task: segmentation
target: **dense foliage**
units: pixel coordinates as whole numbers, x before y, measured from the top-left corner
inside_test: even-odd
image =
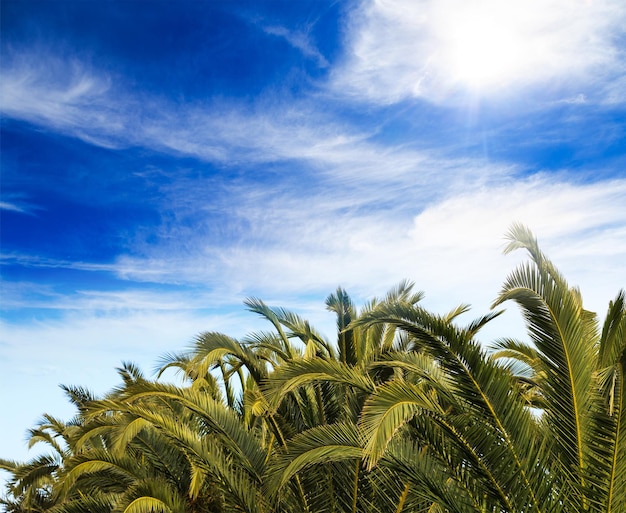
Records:
[[[469,309],[463,305],[442,316],[421,308],[422,295],[405,282],[358,311],[341,288],[325,302],[337,318],[338,339],[330,343],[298,315],[249,298],[245,306],[269,321],[272,331],[251,334],[240,341],[214,331],[200,334],[189,352],[165,356],[161,370],[176,368],[184,375],[183,387],[147,379],[130,363],[119,369],[123,384],[99,399],[83,388],[65,388],[79,412],[69,423],[47,416],[30,433],[32,443],[48,443],[52,452],[26,463],[0,461],[11,477],[4,503],[8,512],[156,512],[199,513],[240,511],[248,513],[291,512],[537,512],[626,512],[626,434],[625,421],[626,309],[624,290],[610,303],[603,323],[583,307],[580,291],[571,287],[541,251],[529,230],[514,226],[507,251],[524,248],[531,258],[508,277],[493,307],[509,301],[517,303],[526,321],[529,341],[499,340],[488,351],[477,342],[476,333],[500,312],[495,311],[463,326],[458,317]]]

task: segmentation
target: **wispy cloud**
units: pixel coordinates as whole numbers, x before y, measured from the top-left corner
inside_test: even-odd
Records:
[[[427,305],[442,312],[460,302],[471,302],[477,314],[487,310],[505,276],[523,256],[503,256],[504,234],[512,222],[522,222],[534,229],[544,250],[564,272],[572,284],[580,285],[588,307],[603,314],[607,303],[626,282],[626,210],[626,180],[592,184],[556,182],[543,175],[527,179],[487,183],[429,204],[426,208],[399,216],[397,211],[360,212],[344,216],[321,205],[322,197],[308,198],[309,206],[299,209],[279,196],[265,206],[272,215],[250,228],[250,236],[265,223],[264,243],[240,245],[237,240],[219,247],[210,247],[200,232],[184,251],[176,251],[174,244],[139,258],[124,256],[107,269],[131,280],[145,281],[144,269],[151,272],[150,280],[192,284],[194,291],[179,289],[155,293],[137,286],[121,290],[106,291],[84,288],[72,293],[37,284],[4,282],[4,293],[14,301],[4,307],[54,308],[63,313],[62,320],[33,322],[26,325],[5,323],[2,330],[3,354],[19,360],[18,347],[31,348],[43,341],[53,352],[57,342],[80,344],[82,352],[116,343],[120,348],[115,357],[153,361],[142,352],[149,343],[151,355],[178,348],[200,330],[215,329],[240,335],[257,326],[238,305],[244,296],[259,295],[274,304],[291,305],[333,332],[322,304],[323,298],[338,285],[345,286],[358,301],[383,293],[402,278],[412,279],[427,295]],[[317,298],[314,303],[302,304],[302,296]],[[340,191],[326,199],[330,202],[341,197]],[[37,265],[60,265],[41,261]],[[90,271],[91,265],[77,266]],[[229,306],[229,315],[220,309]]]
[[[486,308],[511,264],[500,255],[504,234],[513,222],[524,222],[549,244],[546,250],[584,280],[607,269],[624,269],[619,263],[626,258],[626,213],[621,205],[626,204],[626,181],[620,179],[592,184],[578,184],[562,176],[535,175],[524,179],[496,165],[460,162],[457,169],[422,179],[417,172],[407,174],[394,185],[384,185],[384,180],[346,181],[346,177],[327,175],[320,183],[306,186],[306,192],[287,182],[263,182],[234,186],[219,192],[212,183],[182,179],[165,192],[164,202],[174,205],[176,219],[186,219],[185,223],[172,222],[155,227],[160,243],[137,244],[108,264],[57,260],[39,256],[11,254],[2,257],[5,264],[112,274],[128,283],[161,283],[195,288],[152,297],[150,291],[100,292],[83,288],[69,297],[41,296],[35,300],[28,290],[22,304],[34,300],[33,306],[66,309],[190,309],[236,303],[249,294],[268,294],[275,297],[294,297],[298,292],[323,295],[341,283],[363,297],[381,292],[402,278],[414,279],[440,302],[454,296],[459,301],[479,301]],[[605,301],[607,288],[616,288],[620,277],[610,276],[589,284]],[[9,296],[19,303],[21,283]],[[207,190],[213,195],[209,210],[205,209]],[[445,185],[452,173],[458,181],[453,187]]]
[[[4,202],[6,201],[0,201],[0,210],[4,210],[9,211],[23,213],[28,213],[27,209],[14,203]]]
[[[118,147],[141,146],[178,155],[192,156],[203,160],[232,165],[245,163],[295,159],[334,164],[368,150],[363,160],[380,150],[374,146],[365,147],[365,141],[371,134],[358,131],[318,109],[304,100],[287,103],[274,100],[260,100],[252,108],[225,101],[178,103],[144,93],[133,92],[123,81],[84,62],[70,58],[65,59],[32,50],[17,52],[2,65],[3,80],[0,86],[0,110],[6,117],[28,121],[104,147]]]
[[[282,26],[272,25],[274,26],[266,26],[263,30],[268,34],[282,38],[288,42],[292,46],[302,52],[305,57],[315,60],[318,66],[325,68],[329,65],[326,59],[314,45],[308,33],[301,30],[292,31]]]
[[[0,210],[2,210],[24,214],[29,215],[36,215],[37,212],[42,210],[42,207],[34,203],[25,195],[18,193],[3,191],[2,196],[3,198],[0,202]]]
[[[623,222],[618,205],[624,198],[622,182],[589,186],[519,178],[522,171],[509,163],[443,157],[432,152],[376,142],[375,134],[321,112],[305,100],[276,104],[270,99],[260,100],[252,107],[213,102],[178,104],[130,91],[107,75],[77,61],[53,61],[52,67],[43,67],[32,55],[3,64],[2,110],[6,115],[36,123],[98,144],[125,146],[138,145],[170,153],[191,156],[223,165],[272,164],[272,169],[258,168],[264,173],[276,173],[275,180],[223,182],[178,174],[176,181],[162,187],[163,203],[174,220],[155,228],[160,244],[137,243],[111,265],[54,261],[21,255],[10,257],[22,265],[59,267],[112,273],[128,281],[173,283],[204,283],[209,288],[229,287],[238,292],[261,290],[285,292],[299,286],[307,290],[327,290],[338,283],[355,284],[365,293],[365,284],[358,285],[362,275],[385,287],[404,277],[422,277],[423,254],[430,254],[433,233],[461,234],[474,240],[499,240],[511,221],[522,221],[540,231],[547,221],[563,230],[584,211],[591,230],[600,230],[614,216],[614,223]],[[373,3],[353,20],[352,37],[371,38],[382,28],[375,24],[396,20],[398,5]],[[425,5],[410,8],[393,37],[409,38]],[[540,199],[542,188],[553,194],[568,190],[559,204]],[[363,46],[359,67],[376,56],[366,51],[370,43],[354,41]],[[407,48],[394,39],[397,54],[389,54],[391,65]],[[593,201],[607,205],[607,211],[598,219]],[[288,164],[298,161],[299,176],[289,175]],[[362,78],[366,68],[355,67],[355,79]],[[400,72],[397,83],[401,86],[407,75]],[[425,225],[431,226],[426,237],[420,230]],[[457,219],[449,213],[468,211]],[[445,270],[440,279],[456,275]],[[211,209],[221,217],[217,226]],[[210,205],[206,203],[207,191],[212,193]],[[396,264],[388,266],[390,252]],[[586,58],[591,67],[595,53]],[[384,10],[378,22],[374,13]],[[229,233],[227,242],[219,232]],[[585,208],[575,206],[578,198]]]
[[[111,265],[70,260],[63,260],[51,258],[40,255],[26,255],[14,253],[5,253],[0,256],[0,264],[5,265],[18,265],[23,267],[42,268],[56,268],[71,269],[85,271],[111,271]]]
[[[78,60],[61,58],[46,51],[38,52],[34,49],[5,53],[1,69],[3,77],[0,87],[0,111],[5,117],[23,120],[55,129],[95,144],[106,147],[118,147],[116,139],[125,128],[124,118],[121,114],[125,110],[129,119],[132,115],[128,105],[119,105],[119,101],[111,102],[113,96],[111,76],[97,71]],[[105,131],[96,127],[107,126]]]
[[[426,149],[415,149],[408,145],[376,142],[376,127],[360,128],[319,108],[313,101],[304,99],[281,102],[271,98],[259,100],[254,106],[245,108],[233,102],[215,101],[178,104],[144,94],[136,94],[125,88],[123,83],[74,60],[63,65],[58,59],[52,67],[43,67],[29,53],[22,59],[15,58],[5,66],[0,109],[7,116],[28,121],[100,146],[111,147],[141,146],[173,155],[187,156],[229,167],[270,164],[284,186],[297,187],[286,171],[290,162],[297,162],[299,167],[298,181],[306,183],[308,193],[315,194],[328,186],[349,188],[350,193],[334,200],[335,208],[359,208],[385,199],[384,191],[395,193],[412,189],[413,199],[439,196],[445,173],[454,173],[456,185],[487,175],[508,175],[511,171],[509,163],[486,167],[472,160],[436,156]],[[221,189],[226,198],[238,193],[246,208],[236,208],[244,216],[258,216],[258,196],[269,193],[255,188],[237,192],[238,185],[196,182],[194,187],[178,172],[176,182],[164,191],[169,200],[177,193],[175,205],[197,209],[206,187]]]
[[[486,88],[490,94],[498,93],[511,94],[522,88],[541,86],[544,94],[587,94],[596,102],[625,101],[623,92],[616,98],[613,83],[623,80],[626,62],[623,46],[623,28],[626,23],[626,6],[618,0],[592,2],[561,0],[534,0],[501,2],[494,0],[467,2],[460,0],[401,0],[385,1],[371,0],[362,3],[352,14],[346,42],[348,48],[343,65],[334,71],[333,89],[352,98],[384,103],[391,103],[410,98],[423,98],[433,102],[453,101]]]
[[[521,222],[530,226],[547,245],[546,250],[569,270],[573,280],[592,288],[593,302],[608,300],[607,293],[626,281],[626,276],[615,276],[599,281],[592,278],[605,268],[615,273],[624,268],[618,264],[626,258],[625,234],[626,214],[621,206],[626,200],[626,181],[618,180],[595,184],[576,184],[538,176],[526,179],[509,179],[470,185],[461,194],[456,190],[440,200],[415,204],[411,210],[411,190],[406,197],[395,196],[396,208],[349,211],[331,208],[324,202],[341,204],[341,191],[317,197],[309,195],[304,203],[297,197],[264,197],[256,224],[253,219],[256,209],[250,213],[251,223],[241,237],[217,246],[202,231],[194,238],[187,238],[185,251],[177,251],[174,244],[157,248],[140,259],[130,256],[121,257],[118,264],[126,270],[127,279],[143,280],[143,269],[151,269],[150,279],[204,284],[208,287],[225,288],[222,292],[244,295],[265,293],[278,297],[302,293],[322,294],[342,284],[362,297],[383,292],[387,287],[403,278],[413,279],[432,296],[437,305],[449,304],[450,300],[477,302],[487,309],[513,260],[502,256],[503,236],[513,222]]]

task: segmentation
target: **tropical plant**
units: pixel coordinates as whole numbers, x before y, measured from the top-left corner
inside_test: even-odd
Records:
[[[488,350],[477,339],[479,331],[501,312],[494,311],[465,324],[460,321],[470,308],[463,304],[441,316],[421,307],[422,295],[407,281],[358,310],[342,288],[329,296],[325,305],[337,317],[337,340],[330,343],[297,314],[249,298],[245,306],[271,323],[272,331],[252,333],[240,340],[213,331],[200,334],[188,351],[164,356],[159,374],[174,368],[183,375],[182,386],[146,379],[134,365],[126,364],[119,370],[123,384],[99,399],[82,388],[65,387],[79,414],[67,425],[48,416],[31,433],[31,443],[46,442],[54,454],[23,464],[3,460],[0,465],[12,474],[4,504],[9,512],[180,513],[412,512],[501,513],[620,513],[626,511],[626,430],[625,426],[626,294],[622,290],[610,304],[603,325],[584,307],[579,290],[570,287],[525,227],[512,227],[506,252],[524,248],[531,258],[509,275],[493,307],[514,301],[523,312],[529,340],[501,339]]]
[[[413,367],[417,380],[397,380],[379,387],[367,399],[360,421],[365,443],[365,460],[370,468],[377,464],[388,466],[404,477],[419,494],[448,511],[573,512],[626,512],[626,432],[624,426],[624,372],[626,361],[626,311],[623,291],[611,302],[602,328],[594,314],[584,309],[580,292],[569,284],[539,249],[536,239],[523,226],[512,227],[506,252],[524,248],[532,259],[510,274],[494,306],[513,300],[520,306],[531,341],[501,340],[496,345],[497,352],[490,356],[475,339],[476,331],[497,312],[461,328],[444,318],[400,302],[383,304],[359,319],[357,325],[391,324],[411,337],[410,351],[388,367],[405,368],[411,351],[429,356],[439,371],[433,374],[425,365]]]

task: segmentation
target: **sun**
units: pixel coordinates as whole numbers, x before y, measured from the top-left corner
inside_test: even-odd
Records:
[[[523,44],[512,34],[501,27],[495,26],[487,20],[478,20],[459,29],[449,49],[449,63],[453,79],[475,86],[492,86],[497,85],[499,81],[509,77],[515,70],[523,56]]]
[[[474,88],[481,89],[495,88],[509,82],[526,67],[531,56],[530,38],[525,33],[524,17],[512,10],[508,2],[496,3],[491,2],[483,3],[479,6],[474,2],[468,2],[465,6],[452,15],[447,16],[440,35],[440,52],[441,64],[452,81]]]

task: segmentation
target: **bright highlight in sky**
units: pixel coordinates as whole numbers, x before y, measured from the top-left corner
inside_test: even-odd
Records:
[[[439,72],[445,79],[462,87],[490,90],[508,86],[535,64],[538,56],[534,50],[538,46],[550,46],[550,42],[540,38],[542,24],[551,23],[546,17],[546,11],[536,2],[530,1],[522,4],[518,2],[469,1],[435,4],[433,16],[437,55],[436,60],[439,66]]]
[[[509,96],[525,89],[546,86],[559,88],[568,85],[589,86],[594,82],[594,78],[612,68],[612,61],[623,54],[622,27],[626,23],[624,9],[619,7],[620,1],[600,0],[590,2],[583,0],[446,0],[379,0],[365,3],[358,19],[366,31],[355,32],[347,72],[335,75],[339,86],[375,99],[392,102],[404,97],[420,97],[443,104],[465,91],[480,91],[481,96],[504,93]]]
[[[452,78],[470,86],[477,87],[497,86],[499,82],[507,80],[510,76],[515,74],[523,64],[525,43],[516,31],[514,27],[504,26],[501,19],[493,18],[483,11],[465,13],[466,15],[453,18],[450,29],[451,38],[447,43],[447,57]]]

